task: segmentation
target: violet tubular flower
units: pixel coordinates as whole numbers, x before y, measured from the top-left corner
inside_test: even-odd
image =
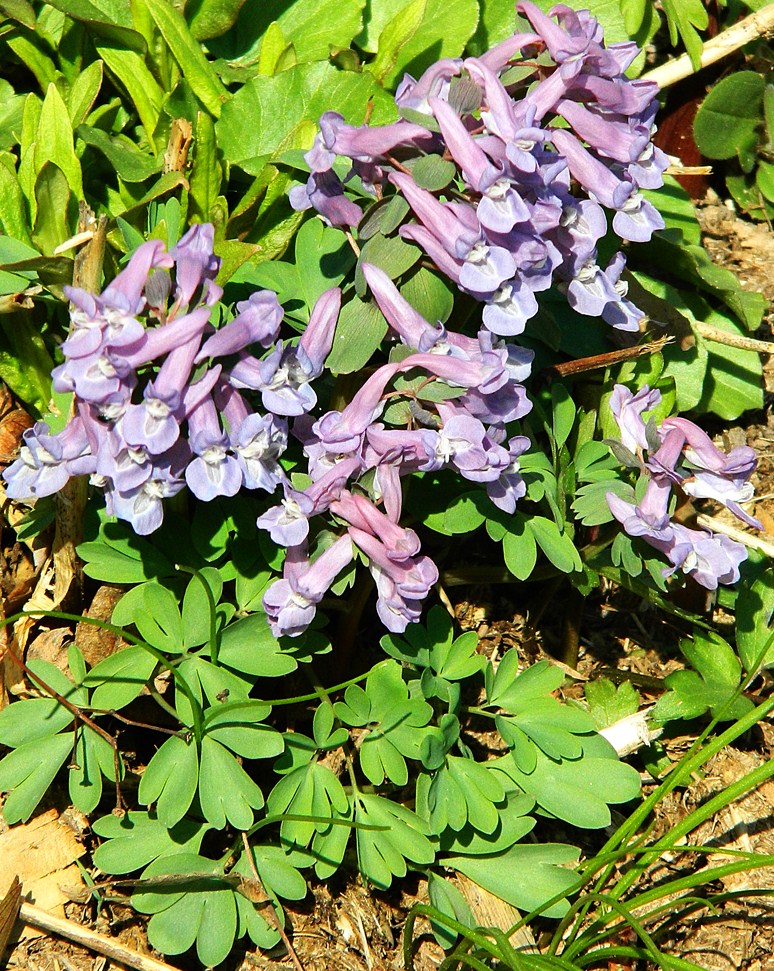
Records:
[[[346,533],[310,563],[305,543],[288,549],[282,579],[274,582],[267,590],[263,598],[263,604],[273,634],[278,637],[283,635],[293,637],[301,635],[313,620],[316,612],[316,607],[335,580],[337,575],[351,563],[354,553],[351,538]]]
[[[709,498],[721,503],[751,527],[761,529],[762,524],[744,511],[738,503],[752,499],[753,489],[749,479],[756,466],[755,452],[746,446],[737,447],[727,454],[718,449],[707,435],[691,421],[678,417],[666,418],[658,428],[653,421],[646,425],[642,416],[660,403],[660,393],[645,386],[634,395],[621,385],[615,387],[610,399],[611,409],[621,432],[622,444],[649,479],[642,500],[636,506],[611,492],[605,497],[611,512],[629,535],[641,538],[664,554],[672,564],[665,576],[679,569],[709,589],[738,580],[740,564],[748,553],[742,544],[708,530],[696,530],[670,520],[668,510],[673,487],[694,498]]]

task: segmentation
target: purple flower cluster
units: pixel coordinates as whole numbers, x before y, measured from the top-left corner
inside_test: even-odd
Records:
[[[485,330],[475,339],[431,325],[402,296],[384,271],[366,263],[362,270],[378,304],[407,353],[371,372],[349,403],[340,411],[328,411],[315,421],[308,415],[295,421],[294,433],[303,443],[311,485],[300,491],[285,482],[283,501],[258,518],[258,525],[269,531],[274,542],[289,549],[282,578],[268,589],[263,602],[274,633],[300,634],[310,622],[317,606],[340,570],[352,560],[355,546],[367,561],[377,589],[377,612],[388,630],[400,632],[420,616],[422,602],[439,576],[434,562],[421,553],[417,534],[399,525],[402,511],[401,478],[412,473],[451,468],[466,479],[485,484],[490,499],[500,508],[511,513],[525,490],[517,461],[529,444],[527,437],[507,435],[505,423],[523,417],[531,407],[521,382],[529,371],[532,353],[497,341]],[[395,391],[387,390],[395,377],[412,372],[424,375],[424,383],[441,382],[454,388],[456,396],[437,403],[433,412],[421,406],[406,428],[388,427],[378,420]],[[310,518],[327,513],[347,530],[313,562],[309,561]]]
[[[168,254],[159,240],[140,245],[126,267],[98,297],[74,287],[64,288],[71,305],[71,334],[61,347],[66,361],[53,372],[54,390],[74,393],[74,415],[57,436],[41,421],[25,433],[19,458],[4,472],[7,494],[13,498],[42,497],[60,490],[71,476],[87,474],[105,491],[108,513],[130,522],[137,533],[147,534],[161,526],[164,500],[187,486],[201,500],[234,495],[243,487],[272,492],[285,477],[278,460],[288,444],[286,415],[294,413],[295,399],[310,400],[306,382],[319,373],[330,346],[341,295],[335,290],[321,298],[296,349],[285,348],[277,339],[283,312],[274,294],[260,291],[238,305],[235,318],[216,332],[208,320],[223,291],[214,281],[220,264],[213,252],[213,226],[194,226]],[[247,386],[272,396],[272,412],[257,413],[237,389]],[[246,350],[255,343],[274,348],[268,360],[260,363]],[[226,369],[214,359],[238,355],[238,362]],[[275,397],[283,397],[286,408],[276,407]]]
[[[298,209],[313,207],[332,225],[355,226],[364,213],[348,196],[333,166],[338,156],[351,159],[351,173],[379,197],[389,182],[403,195],[417,220],[401,227],[400,234],[420,246],[446,276],[484,303],[484,326],[495,335],[512,337],[522,332],[538,309],[536,294],[559,282],[566,290],[570,305],[580,313],[601,318],[617,329],[635,332],[643,315],[627,298],[621,277],[626,258],[618,252],[604,269],[597,262],[597,243],[607,231],[606,209],[612,213],[612,230],[624,240],[645,242],[664,221],[639,190],[660,187],[668,159],[651,141],[658,104],[655,83],[628,80],[624,73],[639,51],[634,42],[604,46],[601,27],[588,11],[576,11],[560,3],[547,15],[527,0],[515,4],[528,18],[534,32],[516,34],[477,58],[438,61],[418,81],[407,75],[397,90],[396,102],[403,119],[384,127],[351,127],[335,112],[324,113],[313,148],[305,155],[311,171],[307,184],[291,191],[291,203]],[[418,184],[411,173],[412,163],[427,154],[442,155],[456,163],[459,179],[444,201]]]
[[[524,416],[531,407],[522,384],[533,353],[497,342],[486,330],[476,340],[430,324],[409,305],[382,269],[366,264],[362,270],[404,353],[371,373],[343,410],[312,415],[318,401],[313,386],[331,349],[342,293],[336,287],[321,295],[299,340],[291,342],[279,338],[284,313],[273,292],[259,291],[237,306],[236,316],[217,331],[208,320],[223,291],[214,281],[219,264],[213,253],[213,227],[196,225],[169,254],[158,240],[141,245],[121,272],[99,297],[70,287],[72,331],[62,348],[66,361],[53,373],[56,390],[73,393],[75,414],[56,436],[42,421],[26,432],[19,457],[4,474],[10,498],[42,497],[60,490],[71,476],[87,474],[105,491],[108,513],[128,521],[142,535],[161,526],[164,500],[187,486],[202,501],[235,494],[243,487],[273,493],[280,485],[285,497],[256,520],[287,553],[283,576],[268,589],[264,603],[274,633],[296,635],[306,628],[324,594],[359,549],[378,586],[378,612],[388,629],[400,632],[420,615],[422,601],[439,576],[436,566],[420,550],[417,535],[399,525],[402,509],[402,476],[449,467],[471,481],[484,483],[493,503],[511,513],[525,490],[517,461],[530,442],[522,436],[507,437],[505,423]],[[387,427],[377,419],[395,394],[416,395],[389,389],[394,377],[411,373],[426,385],[443,383],[451,397],[422,412],[425,424]],[[309,485],[296,489],[280,463],[291,433],[304,447]],[[310,562],[311,519],[326,513],[340,531],[330,546]],[[252,405],[259,396],[264,410]]]
[[[745,547],[724,535],[689,528],[668,518],[673,485],[692,498],[712,499],[722,504],[741,520],[754,528],[763,529],[762,524],[743,510],[740,504],[753,498],[753,487],[749,480],[757,464],[754,450],[746,446],[736,447],[727,454],[717,448],[706,434],[691,421],[678,417],[667,418],[657,427],[652,420],[646,425],[642,414],[652,411],[661,401],[660,393],[645,386],[635,394],[618,384],[611,395],[611,408],[621,433],[621,445],[615,451],[632,466],[641,468],[649,477],[643,498],[635,505],[610,492],[606,497],[610,510],[630,536],[640,537],[667,557],[672,566],[665,571],[665,577],[679,568],[708,589],[716,589],[719,583],[730,584],[739,580],[739,566],[748,553]]]

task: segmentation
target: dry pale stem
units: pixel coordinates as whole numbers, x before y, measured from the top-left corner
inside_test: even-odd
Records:
[[[705,43],[700,58],[702,69],[728,56],[754,40],[774,33],[774,2],[750,15]],[[689,54],[684,54],[642,75],[641,80],[655,81],[663,89],[694,74],[694,68]]]

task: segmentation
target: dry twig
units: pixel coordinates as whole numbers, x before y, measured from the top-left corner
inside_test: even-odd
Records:
[[[700,62],[702,68],[713,64],[758,38],[774,34],[774,4],[769,4],[764,8],[750,15],[706,42],[703,46]],[[694,74],[693,62],[687,53],[642,75],[641,80],[655,81],[663,89]]]

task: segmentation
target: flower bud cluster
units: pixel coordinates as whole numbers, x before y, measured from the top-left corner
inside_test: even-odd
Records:
[[[525,14],[534,30],[515,34],[477,58],[438,61],[417,80],[406,75],[395,96],[402,120],[382,127],[351,127],[335,112],[324,113],[313,148],[305,155],[311,171],[307,184],[291,191],[291,203],[298,209],[313,207],[332,225],[357,226],[364,212],[347,195],[333,165],[340,156],[352,160],[351,174],[380,197],[389,183],[404,196],[416,220],[400,227],[401,236],[419,245],[450,280],[484,303],[483,326],[498,336],[519,335],[538,310],[536,294],[557,283],[565,288],[571,306],[580,313],[601,318],[617,329],[635,332],[643,315],[626,297],[623,254],[617,253],[604,269],[597,263],[597,242],[607,233],[607,210],[612,216],[612,230],[623,240],[643,242],[665,224],[639,190],[660,187],[668,159],[651,141],[658,104],[655,83],[627,79],[624,72],[639,52],[635,43],[604,45],[601,27],[589,13],[558,4],[548,16],[528,0],[520,0],[515,8]],[[458,177],[443,199],[420,185],[411,173],[415,163],[430,154],[454,161]]]
[[[642,500],[635,505],[610,492],[606,497],[610,510],[629,536],[639,537],[664,554],[672,565],[664,571],[665,577],[680,569],[708,589],[716,589],[719,583],[728,584],[739,580],[739,567],[747,554],[746,547],[722,534],[693,529],[670,519],[669,510],[673,487],[695,499],[712,499],[720,503],[741,520],[757,530],[763,526],[739,505],[752,499],[754,490],[750,478],[758,462],[753,449],[746,446],[736,447],[726,454],[715,446],[709,437],[691,421],[680,417],[667,418],[657,427],[652,419],[646,426],[643,415],[657,407],[661,399],[660,393],[646,385],[634,395],[625,386],[617,385],[611,397],[611,408],[621,433],[621,444],[613,446],[617,457],[632,467],[640,468],[649,478]]]

